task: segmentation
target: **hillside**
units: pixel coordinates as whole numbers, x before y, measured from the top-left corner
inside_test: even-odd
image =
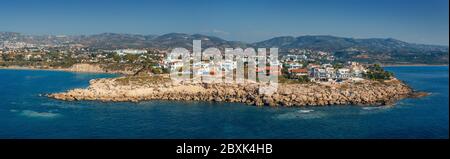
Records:
[[[119,34],[115,33],[106,33],[91,35],[62,36],[46,35],[24,35],[19,33],[7,32],[0,32],[0,47],[3,41],[24,42],[34,44],[81,44],[86,47],[104,49],[139,48],[156,48],[169,49],[179,47],[183,47],[188,49],[192,48],[192,40],[202,40],[202,48],[215,47],[222,49],[225,48],[245,48],[249,47],[260,48],[266,48],[275,47],[280,48],[280,54],[285,54],[290,49],[306,49],[331,52],[339,60],[353,60],[363,62],[378,62],[390,64],[448,64],[448,46],[429,45],[409,43],[391,38],[376,38],[360,39],[321,35],[315,36],[301,36],[297,37],[289,36],[277,37],[264,41],[253,43],[247,43],[235,41],[228,41],[217,37],[197,34],[172,33],[161,35]]]

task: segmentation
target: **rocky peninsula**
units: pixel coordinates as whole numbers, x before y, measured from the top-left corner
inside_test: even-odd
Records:
[[[394,78],[389,80],[380,81],[366,80],[361,81],[327,85],[314,83],[300,84],[296,84],[280,83],[276,92],[270,95],[267,95],[259,92],[259,84],[250,82],[243,84],[237,84],[217,83],[213,84],[184,82],[174,82],[167,77],[161,76],[147,77],[130,76],[126,77],[98,79],[90,80],[90,87],[83,89],[75,89],[60,93],[49,94],[48,97],[57,99],[70,101],[77,100],[87,100],[110,101],[116,102],[129,101],[134,102],[150,100],[184,100],[203,101],[226,102],[237,102],[260,106],[264,105],[275,106],[315,106],[338,105],[345,105],[349,104],[356,105],[389,105],[400,99],[410,97],[419,97],[427,94],[413,92],[411,88],[399,80]]]

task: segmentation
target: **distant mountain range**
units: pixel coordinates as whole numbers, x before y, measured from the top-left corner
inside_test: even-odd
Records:
[[[297,37],[289,36],[276,37],[268,40],[254,43],[248,43],[236,41],[228,41],[217,37],[197,34],[172,33],[161,35],[118,34],[116,33],[105,33],[93,35],[62,36],[48,35],[24,35],[19,33],[7,32],[0,32],[0,41],[21,41],[30,43],[45,44],[60,44],[75,43],[82,44],[88,47],[106,49],[131,48],[164,48],[168,49],[177,47],[192,48],[192,40],[202,40],[202,48],[212,47],[223,48],[235,48],[239,47],[244,48],[248,47],[261,48],[268,48],[275,47],[280,48],[282,55],[289,49],[306,49],[335,52],[337,56],[348,58],[367,53],[381,60],[393,60],[390,62],[401,59],[406,60],[411,58],[415,59],[428,56],[433,58],[433,63],[448,63],[448,46],[430,45],[409,43],[390,38],[383,39],[379,38],[360,39],[331,36],[301,36]]]
[[[121,34],[115,33],[106,33],[91,35],[62,36],[52,35],[24,35],[19,33],[9,32],[0,32],[0,41],[22,41],[32,43],[79,43],[87,45],[88,47],[109,48],[133,48],[156,47],[163,48],[186,47],[192,47],[192,40],[202,40],[202,46],[207,47],[216,47],[220,48],[233,47],[253,47],[264,48],[277,47],[283,49],[290,49],[294,48],[305,49],[311,49],[327,51],[332,51],[343,50],[351,48],[357,49],[377,51],[397,51],[401,50],[424,51],[448,51],[448,46],[430,45],[408,43],[398,40],[390,38],[383,39],[379,38],[360,39],[331,36],[301,36],[297,37],[289,36],[276,37],[268,40],[254,43],[248,43],[236,41],[228,41],[217,37],[198,34],[171,33],[158,36],[158,35]]]
[[[113,33],[106,33],[91,35],[62,36],[50,35],[24,35],[19,33],[7,32],[0,32],[0,41],[19,41],[38,44],[54,44],[73,43],[82,44],[88,47],[97,48],[108,49],[131,48],[173,48],[177,47],[192,48],[192,40],[202,40],[202,47],[216,47],[220,48],[235,47],[247,47],[251,45],[242,42],[232,41],[228,41],[217,37],[198,34],[192,34],[194,35],[179,33],[171,33],[158,36],[156,35],[123,34]]]
[[[286,48],[304,48],[316,50],[333,51],[352,49],[365,50],[369,52],[381,52],[404,51],[448,51],[448,46],[430,45],[417,44],[409,43],[394,39],[390,38],[383,39],[379,38],[359,39],[338,37],[332,36],[301,36],[297,37],[287,36],[282,37],[278,37],[270,39],[265,41],[255,43],[252,45],[259,47],[267,48],[271,47]]]

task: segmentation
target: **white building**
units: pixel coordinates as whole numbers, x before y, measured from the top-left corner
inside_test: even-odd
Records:
[[[140,54],[147,53],[147,51],[145,50],[129,49],[119,49],[121,50],[116,50],[115,52],[120,55],[131,54]]]
[[[303,67],[303,64],[297,63],[291,63],[289,64],[288,65],[288,69],[298,69]]]
[[[181,60],[179,61],[173,61],[169,63],[170,70],[173,71],[177,70],[178,69],[183,67],[184,65],[182,61]]]
[[[352,76],[355,77],[361,78],[363,75],[363,74],[367,72],[367,69],[362,65],[357,62],[349,62],[349,66]]]
[[[346,68],[340,68],[342,69],[338,69],[336,73],[336,78],[339,79],[347,79],[351,77],[350,69]]]
[[[219,64],[221,69],[224,70],[226,71],[224,72],[228,72],[233,70],[236,69],[237,65],[237,62],[235,61],[229,60],[225,60],[225,61]]]

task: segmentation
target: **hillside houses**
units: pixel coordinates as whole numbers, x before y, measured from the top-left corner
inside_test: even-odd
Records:
[[[235,69],[236,69],[237,66],[237,62],[235,61],[229,60],[225,60],[225,61],[220,63],[219,66],[220,64],[220,69],[225,71],[226,72],[230,72]]]
[[[349,80],[361,79],[367,71],[363,65],[356,62],[348,62],[348,63],[335,66],[329,63],[321,64],[302,62],[299,61],[294,58],[285,58],[285,60],[267,60],[265,64],[261,62],[258,57],[253,57],[249,58],[243,58],[242,61],[229,59],[220,61],[209,60],[205,60],[191,63],[191,67],[195,75],[212,75],[220,72],[231,73],[238,68],[238,62],[247,62],[249,67],[253,67],[257,74],[283,75],[281,69],[285,70],[284,74],[286,74],[288,78],[295,79],[305,79],[314,82],[327,82],[332,81],[337,82]],[[162,63],[162,67],[170,68],[171,71],[175,71],[184,66],[182,59],[177,59],[165,58]],[[183,73],[188,73],[188,71],[183,70]]]
[[[295,68],[293,69],[289,69],[288,71],[291,77],[298,78],[302,76],[309,76],[308,69],[304,68]]]
[[[256,68],[256,72],[259,74],[265,75],[269,74],[274,75],[278,75],[276,76],[282,75],[281,71],[281,67],[279,66],[265,66],[267,67],[262,67],[262,69],[259,68],[261,67]]]
[[[350,72],[351,72],[353,77],[363,78],[362,77],[362,75],[367,72],[367,69],[361,64],[357,62],[349,62]]]
[[[130,49],[121,49],[119,50],[115,50],[115,51],[117,54],[123,56],[121,55],[130,54],[142,54],[147,53],[147,50]]]
[[[283,56],[281,59],[281,61],[286,62],[290,61],[294,62],[298,62],[303,61],[308,59],[306,55],[297,55],[290,54]]]
[[[285,68],[290,69],[294,69],[303,68],[303,64],[298,62],[288,61],[289,62],[284,62],[282,66]]]
[[[278,60],[267,60],[266,63],[256,60],[259,58],[264,58],[262,57],[246,57],[241,59],[241,61],[235,60],[230,60],[230,59],[218,61],[210,60],[204,60],[196,62],[192,62],[191,65],[194,74],[199,75],[206,75],[213,74],[217,72],[222,72],[229,73],[234,71],[238,66],[238,62],[244,63],[248,63],[248,66],[253,66],[255,71],[258,73],[262,73],[267,72],[271,74],[281,75],[282,63]],[[176,59],[169,57],[160,62],[160,66],[164,68],[170,68],[171,72],[177,70],[184,66],[183,60],[179,59]],[[261,68],[257,68],[258,65]]]
[[[346,80],[350,79],[355,80],[355,78],[362,78],[363,74],[367,72],[366,68],[360,64],[355,62],[350,62],[342,68],[335,68],[330,64],[324,64],[319,66],[313,64],[308,66],[309,76],[311,80],[312,81],[316,82],[329,81],[339,81]]]
[[[284,66],[287,71],[287,77],[294,79],[298,79],[303,78],[301,79],[309,78],[310,81],[315,82],[327,82],[332,81],[336,82],[347,80],[358,80],[362,78],[363,74],[367,72],[367,69],[363,65],[356,62],[349,62],[344,65],[338,67],[328,63],[323,64],[319,65],[320,64],[311,63],[303,67],[303,63],[296,62],[292,61],[285,61]]]

